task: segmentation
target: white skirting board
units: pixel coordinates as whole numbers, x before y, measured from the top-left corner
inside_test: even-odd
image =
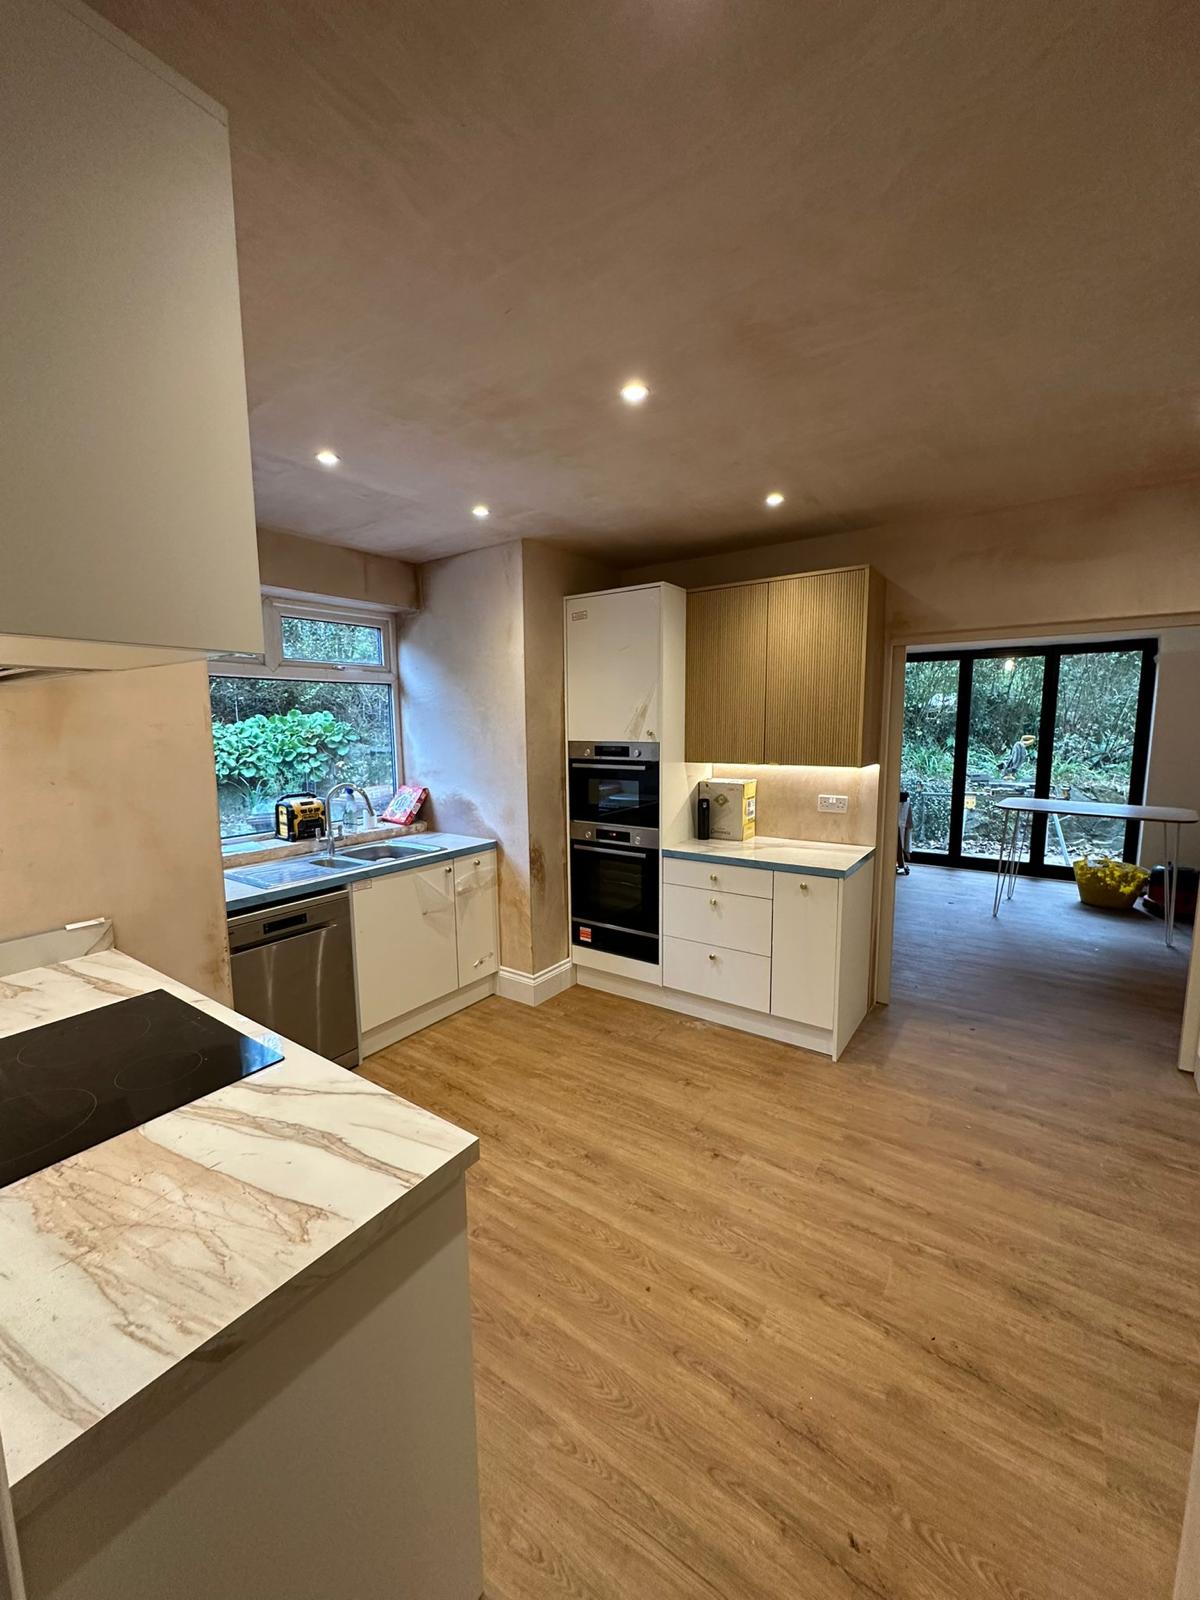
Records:
[[[365,1032],[361,1037],[360,1057],[364,1060],[369,1056],[487,997],[496,993],[497,981],[496,976],[489,976],[416,1009],[404,1016]]]
[[[833,1031],[792,1021],[615,974],[581,967],[577,973],[577,982],[581,985],[684,1014],[692,1017],[776,1040],[827,1056],[833,1057]]]
[[[532,1006],[536,1006],[552,998],[575,983],[575,972],[573,962],[568,958],[535,974],[527,974],[513,969],[499,968],[495,992],[502,998]]]

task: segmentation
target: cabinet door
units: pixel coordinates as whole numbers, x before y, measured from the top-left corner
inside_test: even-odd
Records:
[[[696,762],[736,762],[761,763],[764,758],[764,730],[767,666],[768,586],[766,582],[692,592],[687,599],[686,760]]]
[[[863,726],[868,579],[866,567],[837,572],[818,573],[770,581],[768,610],[765,760],[769,763],[824,765],[860,765],[863,759]]]
[[[360,1023],[363,1033],[401,1016],[458,988],[458,969],[453,864],[440,863],[354,883],[352,897]]]
[[[459,985],[463,986],[494,973],[498,967],[498,867],[496,850],[488,850],[475,857],[461,857],[454,862]]]
[[[5,236],[0,258],[5,374],[0,400],[6,464],[0,483],[4,581],[0,586],[0,633],[218,651],[261,651],[261,611],[227,125],[220,108],[134,51],[80,5],[18,0],[4,7],[4,46],[0,56],[0,212]]]
[[[793,873],[775,873],[771,1000],[771,1014],[822,1028],[833,1028],[838,951],[839,879],[806,876]]]
[[[584,596],[566,603],[567,712],[569,741],[619,741],[659,739],[660,619],[661,595],[657,587]]]

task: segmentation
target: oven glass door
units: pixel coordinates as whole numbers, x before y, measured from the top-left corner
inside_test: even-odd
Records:
[[[659,851],[621,845],[571,841],[572,942],[654,963],[658,960],[659,886]]]
[[[571,759],[569,773],[570,820],[574,822],[592,822],[657,828],[659,824],[659,763],[603,759]]]

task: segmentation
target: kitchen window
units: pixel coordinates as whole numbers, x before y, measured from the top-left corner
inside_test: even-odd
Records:
[[[225,657],[210,663],[210,698],[222,839],[255,837],[273,832],[275,800],[284,794],[309,792],[321,797],[338,781],[361,785],[379,810],[388,803],[399,782],[395,630],[392,615],[267,598],[263,601],[264,649],[262,657]]]

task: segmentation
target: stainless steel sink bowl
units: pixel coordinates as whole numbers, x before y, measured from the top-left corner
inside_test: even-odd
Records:
[[[236,881],[260,889],[274,889],[321,881],[323,870],[331,868],[341,871],[354,869],[356,863],[345,863],[339,858],[323,856],[292,859],[288,861],[227,869],[227,875]]]
[[[424,845],[401,841],[397,841],[346,849],[338,853],[335,859],[363,863],[376,863],[401,860],[413,857],[426,856],[431,857],[444,852],[445,847],[434,845]],[[323,857],[322,862],[328,859]]]

